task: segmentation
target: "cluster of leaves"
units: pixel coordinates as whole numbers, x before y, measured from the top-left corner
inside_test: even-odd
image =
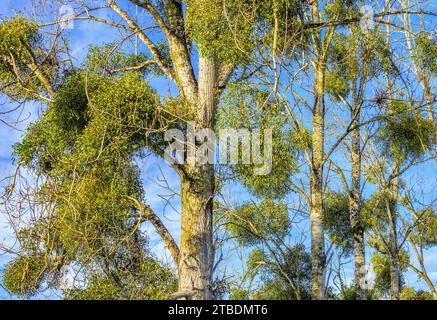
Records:
[[[75,139],[82,133],[89,121],[88,110],[88,99],[86,95],[85,84],[85,75],[81,73],[66,79],[64,83],[59,87],[58,93],[55,99],[39,121],[30,125],[27,129],[24,139],[19,143],[14,146],[14,155],[18,159],[34,169],[46,173],[53,169],[56,164],[60,164],[60,159],[73,150]],[[88,90],[95,90],[100,82],[98,78],[88,78],[89,85]]]
[[[403,101],[398,100],[392,102],[386,116],[382,122],[377,138],[382,152],[398,163],[403,163],[408,160],[413,159],[418,159],[431,149],[434,143],[435,131],[434,123],[429,119],[424,118],[420,113],[420,109],[415,108],[415,106]]]
[[[419,244],[423,249],[427,249],[437,245],[437,212],[433,208],[429,207],[417,213],[417,217],[418,221],[411,235],[411,239],[415,244]]]
[[[249,262],[249,267],[254,268],[258,266],[256,270],[260,278],[262,285],[253,295],[253,299],[284,300],[310,299],[311,285],[311,258],[304,245],[300,244],[290,248],[286,248],[281,263],[280,267],[273,257],[265,252],[259,249],[252,252]]]
[[[357,84],[359,80],[357,77],[358,73],[361,78],[368,80],[387,68],[392,68],[392,64],[389,58],[390,54],[382,33],[376,30],[371,33],[365,32],[358,26],[349,26],[353,35],[347,35],[343,33],[335,33],[330,49],[329,56],[329,67],[326,73],[326,79],[325,88],[327,93],[335,100],[346,99],[352,90],[357,90],[353,87],[353,83]]]
[[[420,69],[427,70],[431,74],[435,74],[437,71],[437,42],[436,38],[424,32],[419,32],[415,38],[416,60],[418,61]]]
[[[311,267],[311,257],[305,250],[304,245],[300,244],[290,248],[285,248],[284,254],[280,256],[280,261],[271,254],[260,247],[253,250],[250,255],[247,267],[251,277],[258,277],[258,286],[253,290],[232,288],[231,293],[231,299],[252,299],[285,300],[310,299]]]
[[[324,225],[329,236],[329,240],[343,250],[347,254],[353,253],[353,234],[350,222],[349,203],[349,198],[347,194],[343,192],[330,192],[324,200],[324,206],[325,210],[323,219]]]
[[[357,300],[357,288],[353,282],[351,285],[344,285],[341,289],[341,293],[337,294],[332,291],[330,295],[332,299],[347,300]],[[367,293],[367,300],[378,300],[379,297],[377,292],[372,288],[368,288]]]
[[[35,76],[36,68],[48,78],[54,78],[58,72],[57,60],[52,53],[47,52],[44,46],[44,40],[35,22],[19,16],[13,18],[4,20],[0,22],[0,84],[2,92],[7,95],[15,98],[24,99],[35,98],[35,93],[41,93],[44,89],[43,85],[38,77]]]
[[[380,190],[378,190],[369,197],[364,203],[361,210],[365,216],[369,217],[369,223],[373,226],[377,224],[378,222],[382,224],[387,223],[387,202],[390,206],[393,200],[392,195],[388,191],[384,192]],[[394,211],[393,214],[397,214]]]
[[[101,276],[92,275],[83,288],[77,288],[68,290],[66,297],[72,300],[117,300],[121,299],[136,300],[144,300],[167,299],[177,290],[177,283],[176,278],[172,270],[158,263],[153,258],[148,257],[139,264],[135,273],[133,274],[125,269],[118,269],[109,277],[105,275]]]
[[[322,17],[326,20],[335,20],[343,18],[348,19],[356,18],[360,16],[360,2],[355,0],[337,0],[339,1],[334,1],[326,4],[322,9]]]
[[[94,73],[102,75],[120,74],[129,70],[136,69],[144,75],[151,74],[158,76],[163,76],[161,69],[154,63],[149,55],[145,53],[131,54],[126,54],[121,48],[119,43],[110,43],[103,46],[94,46],[90,48],[85,63],[85,67],[88,72]],[[157,46],[163,57],[167,57],[167,64],[171,66],[171,62],[169,56],[169,50],[163,41],[157,44]]]
[[[241,244],[248,245],[253,245],[260,244],[265,239],[269,239],[270,235],[273,234],[278,237],[283,239],[289,230],[290,224],[287,207],[285,203],[281,201],[265,200],[259,204],[253,203],[246,203],[236,208],[231,212],[228,213],[227,229]]]
[[[375,291],[382,295],[387,295],[390,291],[391,281],[391,277],[390,258],[388,254],[382,254],[377,252],[372,255],[371,261],[372,267],[375,273],[374,286],[373,286]],[[403,250],[399,250],[399,259],[400,279],[401,283],[404,283],[403,274],[407,269],[408,261],[409,261],[408,254]]]
[[[238,164],[233,166],[233,170],[238,174],[238,178],[254,195],[269,198],[280,198],[289,192],[289,177],[297,172],[297,167],[296,163],[302,146],[304,137],[286,126],[286,117],[280,102],[271,101],[269,92],[252,85],[247,86],[231,86],[223,98],[223,102],[219,115],[218,128],[245,128],[250,130],[257,129],[261,130],[261,151],[265,142],[263,132],[268,129],[272,130],[272,163],[271,172],[266,175],[253,175],[255,164]]]
[[[248,55],[251,46],[250,35],[253,28],[253,17],[248,20],[242,18],[244,13],[251,13],[257,6],[255,1],[227,1],[225,7],[221,0],[189,0],[187,3],[187,28],[190,38],[194,40],[202,53],[214,56],[221,61],[234,62]]]
[[[324,201],[324,218],[323,216],[324,225],[330,241],[343,250],[344,254],[349,255],[353,253],[353,230],[350,222],[349,199],[348,193],[343,192],[328,192]],[[368,210],[360,210],[360,220],[362,223],[361,227],[365,230],[370,227],[370,218],[371,212]]]
[[[292,247],[286,245],[286,239],[290,232],[291,225],[286,204],[282,201],[275,201],[271,200],[265,200],[259,204],[247,203],[240,206],[231,211],[226,212],[226,229],[241,245],[253,248],[247,263],[247,277],[251,279],[257,278],[258,285],[255,290],[250,289],[246,290],[231,287],[231,299],[308,299],[310,295],[311,263],[310,255],[305,250],[305,246],[300,244]]]
[[[428,292],[421,290],[417,290],[417,292],[414,288],[410,287],[403,287],[402,290],[400,297],[400,300],[434,300],[432,294]]]
[[[224,2],[220,0],[188,0],[187,5],[187,18],[186,23],[189,36],[204,54],[210,54],[220,61],[237,65],[246,60],[251,56],[255,47],[262,43],[267,44],[272,42],[275,15],[278,19],[279,24],[277,32],[279,36],[279,42],[285,38],[280,36],[289,30],[293,18],[299,14],[299,5],[297,1],[275,0],[264,1],[246,0],[232,0]]]
[[[9,290],[9,292],[16,295],[25,296],[33,295],[39,291],[42,283],[46,278],[50,272],[52,266],[49,266],[43,254],[41,253],[30,255],[18,257],[7,264],[4,269],[3,286]]]
[[[153,142],[153,136],[159,125],[159,98],[143,79],[141,74],[129,72],[116,77],[108,77],[91,72],[80,72],[67,78],[58,89],[58,93],[40,120],[28,128],[23,140],[14,147],[16,159],[45,178],[45,184],[37,193],[42,202],[53,204],[53,210],[39,218],[21,237],[20,242],[33,242],[38,249],[22,247],[22,251],[27,252],[26,259],[17,258],[6,271],[5,279],[14,279],[4,285],[13,293],[34,294],[47,278],[43,276],[53,270],[53,261],[58,261],[57,267],[79,264],[93,276],[87,283],[91,286],[69,293],[75,298],[125,298],[130,295],[136,298],[157,298],[167,296],[175,287],[174,277],[169,270],[147,257],[144,252],[148,242],[139,235],[138,222],[135,212],[127,197],[143,198],[143,193],[139,170],[133,161],[134,157]],[[157,276],[161,287],[153,287],[154,282],[148,284],[146,279]],[[19,269],[16,265],[33,267],[30,272],[23,268]],[[44,265],[44,271],[37,277],[40,265]],[[12,283],[27,290],[17,291]],[[130,282],[121,285],[119,278]],[[21,275],[22,281],[14,281]],[[116,275],[124,269],[125,274]]]

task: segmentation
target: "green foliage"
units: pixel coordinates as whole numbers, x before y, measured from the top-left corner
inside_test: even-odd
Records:
[[[42,175],[47,182],[37,191],[39,201],[53,203],[53,209],[47,215],[43,215],[27,229],[20,232],[20,242],[30,245],[22,247],[23,253],[35,250],[30,244],[44,251],[44,264],[54,260],[60,261],[58,267],[79,264],[83,266],[83,273],[92,275],[87,287],[68,293],[79,299],[97,298],[106,299],[119,299],[128,297],[149,299],[162,298],[175,288],[175,279],[170,271],[146,256],[147,241],[139,234],[137,216],[126,196],[142,199],[143,193],[139,170],[132,160],[136,155],[153,143],[152,134],[160,119],[158,110],[160,102],[156,94],[142,78],[140,73],[126,73],[118,77],[107,77],[91,73],[80,72],[68,78],[59,86],[58,93],[39,121],[29,127],[21,143],[15,145],[15,157],[28,167]],[[23,286],[32,286],[32,279],[25,278]],[[34,290],[27,290],[26,294],[35,294],[39,287],[33,286]],[[121,278],[129,282],[123,284],[116,278]],[[5,277],[14,276],[10,270]],[[158,280],[149,282],[155,276]]]
[[[342,192],[328,192],[324,201],[324,225],[329,237],[329,240],[343,250],[346,255],[349,255],[353,253],[353,230],[350,222],[349,199],[348,193]],[[360,220],[362,224],[361,226],[365,231],[371,227],[373,213],[369,203],[363,202],[360,209]]]
[[[402,163],[410,159],[418,159],[431,149],[434,143],[435,129],[434,125],[432,121],[423,117],[419,112],[415,110],[414,106],[402,101],[392,101],[390,109],[384,120],[381,124],[381,128],[378,133],[378,139],[381,149],[385,154],[389,156],[398,163]]]
[[[37,43],[40,39],[40,37],[36,23],[25,18],[20,16],[18,16],[11,19],[7,19],[2,21],[0,25],[0,55],[7,55],[13,52],[17,57],[21,57],[23,55],[27,57],[28,53],[26,49],[26,45],[33,45]]]
[[[337,97],[347,98],[349,94],[350,88],[348,81],[349,79],[347,78],[348,74],[343,73],[341,70],[335,69],[332,71],[327,70],[326,75],[326,84],[325,89],[327,93],[332,95],[335,100],[337,100]]]
[[[247,50],[251,47],[248,40],[252,28],[252,24],[236,17],[241,16],[241,11],[245,5],[247,10],[252,11],[247,6],[249,1],[247,2],[230,1],[225,10],[222,1],[218,0],[198,1],[200,0],[191,0],[187,2],[187,28],[191,37],[196,43],[203,54],[209,54],[214,56],[221,61],[228,61],[233,62],[248,54]],[[245,47],[240,48],[241,45]]]
[[[411,240],[416,244],[418,244],[425,249],[427,249],[437,245],[437,213],[434,209],[430,207],[418,212],[417,216],[419,219],[417,224],[412,232],[411,236]]]
[[[431,74],[435,74],[437,71],[437,39],[434,37],[424,32],[419,32],[414,40],[415,46],[415,57],[421,69],[425,70]]]
[[[308,299],[310,295],[311,267],[311,257],[305,250],[305,246],[301,244],[290,247],[285,245],[291,226],[286,205],[282,202],[275,202],[271,200],[265,200],[261,204],[249,203],[242,205],[231,212],[227,212],[226,229],[242,246],[254,247],[247,260],[247,278],[256,280],[257,288],[251,289],[231,288],[231,298],[236,299]]]
[[[37,27],[34,23],[22,17],[17,17],[15,18],[3,20],[0,24],[0,58],[0,83],[2,87],[16,80],[13,69],[14,63],[17,67],[19,65],[16,64],[23,65],[23,61],[29,61],[29,56],[28,47],[38,42],[40,38]]]
[[[92,46],[89,50],[84,66],[87,71],[101,75],[119,74],[127,71],[128,70],[145,64],[145,62],[150,61],[151,57],[147,53],[131,54],[126,54],[117,43],[110,43],[103,46]],[[159,67],[155,64],[149,64],[137,70],[144,75],[151,73],[157,76],[162,76],[163,74]],[[166,56],[168,65],[171,65],[168,49],[164,42],[160,42],[157,46],[165,59]]]
[[[357,7],[353,5],[357,2],[354,0],[338,0],[336,1],[330,2],[323,6],[323,10],[322,15],[325,19],[338,19],[343,16],[348,17],[347,15],[353,16],[357,14]]]
[[[353,252],[353,231],[350,223],[349,202],[349,198],[347,194],[342,192],[330,192],[324,201],[324,206],[325,210],[323,219],[325,228],[329,235],[329,240],[333,243],[341,248],[345,253],[350,254]]]
[[[402,290],[400,297],[400,300],[434,300],[432,294],[428,292],[421,290],[417,290],[417,292],[414,288],[410,287],[403,287]]]
[[[129,73],[117,78],[108,78],[80,73],[67,79],[61,87],[54,101],[38,122],[30,126],[23,141],[14,147],[16,157],[30,165],[31,160],[36,160],[41,168],[52,168],[57,164],[65,166],[65,161],[60,162],[61,157],[65,157],[76,164],[83,164],[104,151],[127,155],[146,145],[147,132],[155,127],[156,111],[159,104],[158,97],[145,81],[141,80],[140,75],[136,73]]]
[[[254,250],[251,255],[249,267],[259,266],[252,271],[260,277],[260,285],[253,294],[253,299],[283,300],[310,299],[311,267],[311,257],[305,250],[304,245],[300,244],[290,248],[286,248],[284,254],[279,262],[271,255],[259,249]]]
[[[135,273],[126,272],[126,270],[118,270],[110,277],[104,276],[92,276],[89,280],[85,288],[71,289],[67,291],[67,299],[74,300],[141,300],[168,299],[177,289],[177,282],[174,274],[170,269],[158,263],[153,258],[146,258],[141,263]]]
[[[380,31],[376,30],[372,32],[363,32],[359,26],[349,26],[351,32],[347,35],[339,32],[334,35],[333,41],[329,51],[328,59],[329,65],[326,73],[325,88],[326,92],[332,97],[334,101],[339,101],[342,99],[346,99],[353,90],[357,90],[356,85],[362,79],[368,80],[377,75],[386,68],[392,68],[393,63],[390,59],[390,54],[386,46],[383,35]],[[356,83],[354,89],[354,82]]]
[[[385,295],[389,293],[391,284],[390,265],[390,257],[386,254],[374,253],[371,260],[372,267],[375,273],[374,290],[382,295]],[[407,270],[408,254],[403,250],[399,250],[399,267],[401,279],[400,279],[402,284],[404,282],[402,274]]]
[[[57,95],[54,100],[38,122],[32,124],[26,129],[26,133],[23,140],[14,146],[14,156],[27,165],[36,168],[42,172],[47,172],[53,169],[63,156],[71,153],[76,138],[82,133],[89,121],[87,90],[92,91],[96,90],[103,79],[96,77],[86,77],[84,73],[79,73],[68,78],[59,86]]]
[[[203,54],[212,55],[220,61],[238,65],[247,60],[256,46],[261,43],[270,44],[272,39],[273,17],[276,10],[281,25],[279,32],[282,33],[287,29],[285,18],[290,19],[297,14],[297,4],[293,2],[282,0],[261,1],[249,0],[232,0],[224,2],[221,0],[191,0],[187,1],[187,12],[186,24],[189,37],[195,42],[199,49]]]
[[[39,290],[41,283],[45,280],[49,267],[45,258],[40,252],[29,256],[21,256],[11,261],[5,266],[3,280],[3,285],[12,295],[27,296],[35,294]]]
[[[250,294],[248,290],[246,290],[235,288],[233,288],[231,289],[230,300],[248,300]]]
[[[364,202],[362,210],[364,215],[369,218],[368,223],[372,226],[376,226],[376,225],[384,227],[387,222],[388,217],[387,216],[387,209],[386,204],[387,206],[386,200],[390,201],[391,197],[388,192],[377,191],[373,194]]]
[[[46,90],[40,78],[36,76],[37,71],[35,70],[38,66],[38,71],[46,77],[49,81],[57,76],[58,70],[58,62],[55,54],[48,54],[44,44],[44,39],[38,28],[36,23],[21,16],[16,17],[0,21],[0,84],[2,93],[12,98],[22,100],[40,98],[37,96]]]
[[[252,10],[248,5],[249,1],[228,1],[226,7],[226,12],[224,6],[221,0],[189,0],[187,3],[187,29],[191,38],[194,40],[202,53],[212,55],[221,61],[228,61],[232,62],[239,59],[243,56],[248,54],[247,51],[250,47],[250,40],[248,41],[250,33],[253,27],[250,23],[238,18],[243,13],[238,10]],[[238,48],[241,44],[244,48]]]
[[[369,183],[373,184],[377,184],[384,180],[385,175],[388,173],[388,160],[384,158],[378,158],[380,159],[375,159],[375,161],[370,163],[364,164],[363,169],[364,174],[369,182]]]
[[[246,245],[252,245],[259,244],[264,237],[269,237],[272,235],[282,238],[287,234],[290,224],[287,207],[285,203],[280,201],[264,200],[261,204],[247,203],[228,213],[227,230],[236,237],[239,242]]]
[[[272,129],[272,169],[270,173],[266,175],[253,175],[255,164],[238,164],[232,167],[239,179],[251,192],[257,196],[268,198],[280,198],[289,192],[289,180],[292,175],[297,172],[296,162],[302,146],[307,143],[308,137],[305,133],[299,134],[289,128],[286,124],[286,117],[280,102],[274,102],[269,97],[269,92],[253,85],[243,86],[231,86],[223,99],[223,103],[220,110],[218,124],[218,128],[245,128],[250,130],[257,129],[261,129],[261,150],[263,150],[264,138],[263,132],[267,129]]]
[[[122,289],[115,282],[110,279],[102,277],[103,278],[95,277],[90,280],[85,289],[81,290],[70,290],[68,294],[67,299],[72,300],[116,300],[120,295]]]

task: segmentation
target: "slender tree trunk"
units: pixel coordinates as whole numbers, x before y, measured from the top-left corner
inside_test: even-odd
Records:
[[[420,255],[418,255],[418,259],[420,266],[421,270],[418,274],[427,284],[433,296],[433,300],[437,300],[437,291],[432,281],[429,277],[423,259],[423,252],[422,250]],[[417,253],[417,250],[415,246],[413,244],[414,248],[413,248]]]
[[[313,131],[312,136],[312,158],[310,178],[311,199],[310,210],[311,237],[312,273],[312,299],[324,299],[325,283],[325,254],[324,241],[323,218],[323,174],[324,152],[324,67],[318,64],[315,71],[315,87],[314,85],[315,97],[312,124]]]
[[[420,249],[420,253],[413,241],[415,240],[411,240],[410,240],[413,249],[416,254],[417,260],[418,260],[420,265],[420,269],[417,268],[410,264],[410,268],[420,277],[424,280],[432,294],[434,300],[437,300],[437,291],[431,279],[430,279],[424,263],[423,260],[423,256],[422,249]],[[408,237],[411,239],[411,235]]]
[[[429,277],[427,273],[423,271],[421,276],[427,284],[432,294],[434,300],[437,300],[437,291],[432,281]]]
[[[357,300],[367,300],[367,286],[366,281],[365,258],[364,231],[361,215],[361,186],[360,182],[361,174],[361,154],[360,131],[358,127],[360,120],[360,108],[354,99],[355,108],[352,116],[354,120],[352,125],[357,127],[351,134],[351,161],[352,165],[351,180],[351,187],[349,200],[350,220],[353,234],[354,248],[354,260],[355,264],[354,275],[354,280],[357,297],[356,295]]]
[[[412,234],[410,233],[408,237],[411,246],[415,254],[420,266],[420,269],[414,266],[413,264],[409,263],[409,265],[410,269],[414,272],[421,278],[424,280],[432,294],[433,298],[433,300],[437,300],[437,291],[435,286],[431,279],[429,277],[426,267],[424,263],[423,250],[423,243],[419,241],[419,245],[415,240],[416,240]]]
[[[188,161],[184,166],[185,175],[181,177],[181,198],[182,202],[181,221],[181,238],[178,268],[179,276],[179,292],[192,292],[191,299],[212,299],[212,273],[214,254],[212,235],[214,180],[214,164],[201,164]],[[214,125],[215,92],[216,72],[216,64],[210,59],[202,57],[199,60],[199,89],[197,106],[194,106],[192,111],[196,112],[195,129],[208,128],[212,129]]]
[[[397,222],[396,211],[398,196],[399,179],[398,175],[399,171],[398,166],[394,163],[392,173],[395,178],[389,182],[389,199],[387,199],[386,204],[388,216],[389,228],[389,244],[390,272],[390,295],[392,300],[399,300],[401,291],[401,279],[399,259],[399,252],[396,226],[397,228]],[[385,69],[385,75],[387,88],[388,104],[388,110],[392,111],[393,95],[392,86],[388,69]],[[387,24],[387,38],[386,40],[389,45],[390,42],[390,26]]]
[[[398,193],[399,183],[399,178],[395,177],[391,185],[390,196],[391,198],[388,205],[389,215],[390,237],[389,236],[390,252],[390,267],[391,287],[390,291],[392,300],[399,300],[401,291],[401,279],[400,268],[399,251],[397,235],[397,214],[396,210]],[[397,175],[397,171],[395,170],[394,174]]]
[[[391,286],[390,290],[391,294],[391,300],[399,300],[401,291],[400,273],[399,256],[398,250],[394,248],[392,248],[392,252],[393,251],[390,255],[390,268]]]
[[[430,278],[426,275],[422,278],[424,278],[426,282],[432,293],[433,299],[433,300],[437,300],[437,292]]]

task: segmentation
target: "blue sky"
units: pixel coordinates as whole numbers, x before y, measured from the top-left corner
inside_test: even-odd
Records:
[[[147,203],[157,212],[175,238],[179,242],[180,211],[180,204],[177,196],[170,200],[171,205],[168,205],[169,188],[175,192],[179,192],[179,183],[177,175],[164,161],[158,159],[151,155],[139,164],[142,169],[142,177],[144,184]],[[38,119],[44,107],[37,104],[27,104],[22,114],[18,111],[1,118],[8,121],[24,120],[14,129],[0,123],[0,178],[10,175],[14,167],[11,156],[12,145],[21,140],[22,132],[28,124]],[[107,27],[100,23],[83,21],[74,21],[74,27],[67,34],[69,40],[71,51],[76,59],[75,63],[79,65],[85,56],[90,45],[99,45],[111,42],[119,38],[119,34],[113,29]],[[435,162],[428,165],[414,168],[409,172],[408,177],[414,181],[422,181],[429,199],[436,198],[436,180],[437,166]],[[150,224],[144,223],[143,228],[148,231],[154,252],[165,260],[170,261],[170,256]],[[250,198],[249,193],[238,184],[231,184],[226,187],[224,192],[234,204],[240,203]],[[20,10],[30,10],[29,1],[10,1],[2,0],[2,6],[0,10],[0,17],[14,15],[12,8],[20,8]],[[432,281],[437,282],[437,248],[433,248],[426,254],[426,262]],[[175,88],[167,79],[155,79],[150,83],[161,95],[167,95],[168,89],[175,95]],[[239,271],[239,263],[235,257],[235,252],[231,251],[225,258],[223,265],[227,267],[230,272],[234,269]],[[3,215],[0,215],[0,241],[11,242],[10,233],[7,227]],[[293,237],[299,237],[303,231],[305,238],[304,242],[308,245],[309,237],[308,222],[304,221],[296,227],[296,231]],[[409,271],[406,275],[407,284],[426,289],[423,281],[417,280],[417,276]],[[4,97],[0,97],[0,102],[6,104],[0,104],[0,111],[11,109],[13,105],[6,101]],[[345,272],[348,279],[353,277],[353,267],[351,263],[345,266]],[[0,269],[11,257],[7,255],[0,255]],[[10,298],[5,291],[0,288],[0,298]],[[289,195],[290,202],[295,201],[295,195]],[[162,182],[164,177],[166,182]],[[5,185],[0,185],[1,189]]]

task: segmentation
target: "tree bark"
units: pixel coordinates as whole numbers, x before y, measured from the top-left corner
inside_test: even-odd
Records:
[[[400,278],[400,273],[399,256],[398,251],[393,248],[392,252],[390,255],[390,270],[391,284],[390,288],[391,296],[391,300],[399,300],[400,298],[401,287]]]
[[[390,197],[388,205],[388,212],[390,232],[389,240],[390,248],[390,280],[391,284],[390,286],[391,300],[399,300],[400,298],[401,288],[399,251],[397,235],[397,212],[396,212],[398,193],[399,184],[398,171],[394,169],[394,175],[396,176],[390,186]]]
[[[325,72],[323,64],[317,64],[315,72],[315,78],[314,93],[315,97],[312,121],[312,126],[313,130],[312,137],[312,159],[310,177],[311,200],[310,209],[311,237],[312,273],[312,299],[324,299],[325,289],[325,255],[324,240],[323,217],[323,174],[324,152],[324,82]]]
[[[410,240],[410,242],[418,260],[420,265],[420,269],[416,268],[415,266],[410,263],[409,264],[410,269],[414,272],[421,278],[424,280],[431,292],[434,300],[437,300],[437,291],[431,279],[429,278],[428,273],[424,264],[423,260],[422,249],[418,250],[415,243],[413,242],[414,240]],[[411,235],[408,237],[411,239]]]
[[[432,281],[429,277],[426,271],[424,273],[423,271],[421,276],[427,284],[432,294],[434,300],[437,300],[437,291]],[[423,270],[425,270],[424,267]]]
[[[185,175],[181,176],[181,198],[182,202],[181,223],[181,238],[178,268],[179,274],[179,292],[192,292],[191,299],[212,299],[212,272],[214,260],[214,250],[212,236],[214,182],[215,175],[213,164],[204,164],[188,161],[184,166]],[[199,57],[199,83],[198,104],[191,109],[196,112],[195,125],[196,129],[208,128],[212,129],[214,125],[214,111],[216,103],[215,88],[217,70],[216,65],[211,58]]]
[[[351,134],[351,161],[352,165],[351,180],[351,187],[349,200],[350,220],[353,236],[354,260],[355,265],[354,272],[354,281],[356,292],[356,300],[367,300],[367,286],[366,281],[365,258],[364,231],[361,215],[361,148],[359,124],[360,122],[360,107],[357,103],[356,95],[354,92],[354,103],[355,107],[352,115],[353,119],[353,125],[356,129]]]

